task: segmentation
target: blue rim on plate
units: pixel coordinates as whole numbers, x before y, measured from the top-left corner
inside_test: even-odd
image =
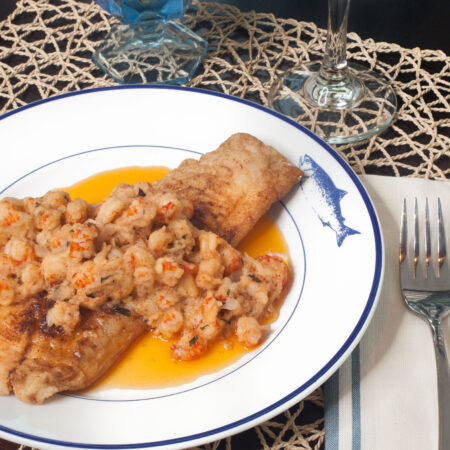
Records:
[[[296,389],[276,402],[244,418],[204,432],[166,440],[142,443],[110,445],[75,443],[43,438],[14,430],[0,425],[0,430],[11,435],[37,442],[71,448],[112,449],[131,449],[146,448],[179,444],[215,436],[238,427],[270,414],[275,415],[280,407],[285,405],[286,409],[290,406],[289,402],[295,399],[310,386],[316,382],[334,366],[345,353],[357,344],[356,339],[364,327],[378,297],[382,275],[383,261],[384,257],[381,232],[376,213],[367,193],[354,171],[333,149],[308,129],[279,113],[253,102],[221,93],[195,88],[176,86],[148,85],[131,85],[96,88],[68,93],[37,101],[1,115],[0,120],[38,105],[68,97],[87,94],[95,92],[113,90],[142,89],[177,90],[194,92],[200,94],[220,97],[235,102],[241,103],[276,117],[298,129],[318,143],[344,170],[356,187],[367,209],[375,241],[375,265],[373,278],[369,295],[362,313],[356,325],[342,346],[328,362],[312,377]],[[330,371],[329,376],[333,375]]]

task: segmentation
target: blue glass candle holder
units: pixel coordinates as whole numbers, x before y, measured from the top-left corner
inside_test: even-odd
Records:
[[[207,42],[180,22],[191,0],[95,0],[97,4],[120,20],[121,24],[113,27],[102,43],[95,51],[93,55],[93,61],[100,68],[119,83],[124,84],[178,84],[187,82],[192,76],[207,50]]]

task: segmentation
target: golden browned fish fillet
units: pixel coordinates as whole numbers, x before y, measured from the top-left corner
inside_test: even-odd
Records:
[[[8,395],[12,390],[10,378],[10,374],[16,369],[23,359],[30,341],[30,337],[45,313],[42,307],[42,301],[33,298],[31,301],[25,303],[6,306],[0,306],[0,395]]]
[[[5,395],[13,390],[18,399],[31,403],[42,403],[57,392],[83,389],[91,385],[109,370],[118,359],[147,328],[140,318],[133,316],[129,317],[109,311],[84,311],[81,323],[72,334],[46,328],[44,319],[48,309],[47,299],[36,299],[26,305],[10,306],[0,309],[0,381],[0,395]],[[220,235],[234,245],[240,241],[273,203],[285,195],[303,173],[272,148],[265,145],[257,139],[247,134],[236,134],[221,145],[218,150],[205,155],[199,161],[187,160],[176,169],[154,185],[156,189],[174,191],[183,195],[194,203],[196,224]]]
[[[71,334],[66,334],[57,329],[49,329],[42,325],[31,335],[31,344],[23,361],[10,378],[14,393],[20,400],[30,403],[42,403],[57,392],[83,389],[91,385],[103,375],[115,363],[137,338],[141,336],[147,329],[144,321],[135,316],[126,316],[111,310],[99,311],[84,310],[80,326]]]
[[[175,192],[190,200],[194,206],[193,222],[197,227],[217,233],[235,247],[274,202],[282,198],[303,175],[302,171],[274,149],[249,134],[239,133],[233,135],[214,151],[203,155],[199,161],[191,159],[183,161],[181,165],[152,185],[158,190]]]

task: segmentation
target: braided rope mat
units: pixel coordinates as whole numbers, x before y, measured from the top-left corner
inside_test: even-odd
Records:
[[[358,173],[374,173],[397,176],[411,176],[438,179],[450,179],[450,58],[440,51],[403,48],[397,45],[364,40],[350,32],[348,39],[348,55],[350,60],[375,68],[393,84],[399,103],[399,112],[393,125],[382,135],[359,144],[338,146],[337,149]],[[115,85],[90,61],[93,51],[116,21],[89,0],[19,0],[15,11],[0,24],[0,114],[34,101],[74,90]],[[189,85],[234,95],[266,105],[268,91],[276,76],[298,63],[320,59],[324,51],[326,32],[312,24],[289,19],[277,19],[273,15],[252,12],[244,13],[229,5],[202,2],[197,4],[194,14],[186,18],[186,23],[208,41],[210,50]],[[297,405],[269,421],[246,432],[201,447],[208,450],[239,448],[254,449],[322,449],[324,440],[322,391],[318,389]],[[2,441],[0,448],[19,448]]]
[[[393,125],[382,135],[356,145],[339,146],[338,150],[358,173],[376,173],[397,176],[410,176],[440,179],[450,178],[450,58],[441,51],[403,48],[397,45],[362,39],[354,33],[349,33],[348,54],[350,60],[375,68],[393,84],[399,103],[399,112]],[[42,98],[79,89],[113,85],[114,81],[106,77],[91,61],[92,52],[115,21],[90,0],[19,0],[16,10],[4,21],[0,23],[0,113]],[[196,12],[186,19],[186,23],[208,40],[211,49],[189,85],[223,92],[267,105],[268,90],[276,76],[295,64],[320,58],[324,51],[325,32],[312,24],[289,19],[276,19],[273,15],[251,12],[243,13],[233,6],[202,2],[196,4]]]

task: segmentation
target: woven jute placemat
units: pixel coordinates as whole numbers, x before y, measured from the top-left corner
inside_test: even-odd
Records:
[[[397,45],[362,39],[351,32],[348,37],[348,58],[380,72],[393,84],[400,107],[394,123],[385,133],[357,145],[346,145],[335,147],[357,173],[365,173],[445,179],[450,178],[450,58],[441,51],[403,48]],[[115,85],[91,61],[92,53],[116,21],[90,0],[19,0],[15,11],[0,24],[0,114],[34,101],[75,90]],[[195,11],[185,19],[185,23],[209,42],[209,52],[188,85],[230,94],[266,105],[269,88],[277,77],[295,64],[321,59],[324,51],[326,32],[311,23],[276,18],[272,15],[252,12],[244,13],[229,5],[203,2],[195,4]],[[318,389],[305,399],[282,414],[246,432],[202,447],[206,449],[322,449],[324,440],[322,390]],[[0,448],[20,448],[0,441]]]
[[[363,39],[351,32],[348,37],[348,59],[376,70],[390,80],[396,92],[399,108],[395,122],[386,132],[358,145],[338,146],[338,150],[358,173],[374,173],[397,176],[411,176],[441,179],[450,178],[450,58],[441,51],[403,48],[397,45]],[[4,112],[39,99],[74,90],[113,85],[114,81],[106,77],[91,61],[92,52],[116,21],[90,0],[19,0],[16,10],[0,25],[0,113]],[[185,22],[208,41],[210,50],[189,85],[218,91],[248,99],[266,105],[269,88],[277,76],[293,65],[305,61],[321,59],[324,51],[326,32],[312,24],[289,19],[277,19],[273,15],[251,12],[244,13],[229,5],[201,2],[196,4],[196,10]]]

